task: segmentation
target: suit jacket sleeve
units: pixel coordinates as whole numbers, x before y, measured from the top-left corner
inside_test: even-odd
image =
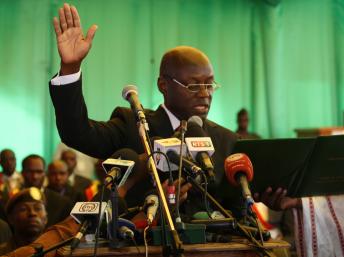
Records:
[[[135,118],[130,109],[124,108],[116,108],[116,115],[110,120],[106,122],[100,122],[89,119],[87,109],[82,92],[82,83],[80,79],[77,82],[61,86],[57,86],[49,85],[50,93],[55,110],[57,128],[62,141],[66,144],[84,153],[97,158],[106,158],[119,148],[125,147],[128,136],[135,126]]]

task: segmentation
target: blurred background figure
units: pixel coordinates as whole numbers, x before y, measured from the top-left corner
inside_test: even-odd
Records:
[[[74,189],[75,190],[80,192],[84,192],[85,189],[91,185],[92,181],[82,175],[77,175],[77,170],[78,164],[76,151],[75,151],[71,149],[67,149],[62,151],[61,156],[61,160],[63,160],[67,165],[69,175],[68,179],[69,183]]]
[[[45,207],[45,198],[43,194],[39,189],[32,187],[23,190],[12,196],[9,200],[6,207],[6,212],[10,226],[12,227],[13,233],[12,237],[6,242],[0,245],[0,255],[10,252],[14,250],[19,247],[30,244],[34,241],[41,235],[45,228],[47,224],[47,213]]]
[[[45,162],[43,158],[38,155],[33,154],[24,158],[22,162],[22,174],[24,178],[24,184],[26,188],[33,187],[40,189],[43,193],[46,199],[46,210],[48,214],[48,226],[55,224],[61,221],[67,217],[71,211],[72,205],[71,201],[67,197],[63,196],[48,188],[44,188],[43,185],[45,178]]]
[[[8,149],[5,149],[0,152],[0,164],[2,168],[2,172],[0,174],[0,190],[1,194],[0,198],[4,204],[5,204],[9,197],[14,194],[16,193],[22,188],[23,184],[23,179],[22,175],[18,172],[16,170],[16,158],[15,154],[12,150]]]
[[[94,172],[96,177],[92,182],[89,187],[86,188],[85,191],[86,198],[88,201],[92,199],[98,192],[101,188],[102,182],[104,181],[106,174],[102,166],[102,162],[105,161],[100,159],[94,164]]]
[[[58,145],[55,152],[53,160],[57,160],[61,159],[65,161],[67,161],[62,157],[62,153],[66,151],[66,150],[70,150],[73,151],[76,156],[76,168],[75,166],[73,172],[77,175],[78,175],[91,179],[93,178],[93,170],[95,162],[96,164],[97,159],[93,158],[74,149],[67,146],[63,143],[62,142],[58,144]]]
[[[0,246],[3,243],[7,242],[12,236],[12,232],[7,222],[4,220],[0,218]]]
[[[85,197],[83,193],[74,189],[71,185],[68,184],[68,178],[69,176],[67,164],[64,161],[60,160],[56,160],[49,164],[48,169],[47,175],[48,179],[48,184],[47,188],[48,188],[58,193],[62,196],[68,197],[71,201],[73,206],[76,202],[81,201],[85,201]]]
[[[240,137],[242,139],[260,139],[261,137],[257,134],[253,132],[249,132],[248,130],[249,126],[249,116],[248,111],[244,108],[242,108],[237,114],[237,128],[236,132]]]

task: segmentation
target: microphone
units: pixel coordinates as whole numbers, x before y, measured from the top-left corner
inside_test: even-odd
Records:
[[[133,239],[134,237],[134,232],[126,226],[121,226],[119,229],[119,236],[124,239]]]
[[[101,193],[99,191],[92,199],[90,202],[77,202],[74,206],[70,213],[71,216],[77,223],[82,224],[78,232],[75,236],[71,243],[71,250],[74,250],[79,244],[82,237],[90,230],[95,230],[96,228],[100,204],[99,201],[101,197]],[[121,198],[119,199],[118,212],[123,213],[127,209],[126,202]],[[106,212],[107,206],[107,202],[102,202],[102,207],[101,211],[100,220],[102,220]],[[103,199],[108,199],[110,195],[111,191],[105,187]]]
[[[90,224],[90,220],[85,220],[82,224],[78,232],[74,237],[71,242],[70,246],[72,251],[78,246],[80,242],[82,237],[83,237],[87,230]]]
[[[133,239],[135,234],[136,228],[135,224],[129,220],[121,218],[118,218],[117,221],[117,226],[118,228],[117,233],[120,238],[125,239]],[[108,231],[108,235],[113,235],[112,230],[113,226],[112,221],[113,223],[112,216],[112,208],[109,204],[106,209],[106,213],[108,218],[107,222],[108,226],[107,227]]]
[[[159,153],[155,154],[155,161],[158,169],[164,172],[169,171],[167,162],[170,161],[171,163],[170,167],[172,171],[178,170],[179,160],[180,156],[179,153],[181,141],[176,138],[169,138],[163,139],[154,140],[154,151],[159,151],[166,154],[169,160],[165,160],[167,159]],[[194,163],[186,158],[182,156],[182,166],[193,174],[196,175],[202,171],[202,169]],[[183,147],[183,156],[186,156],[186,147]]]
[[[118,230],[117,232],[118,236],[122,239],[133,239],[135,235],[136,227],[134,223],[129,220],[121,218],[118,218],[117,223]],[[112,220],[110,220],[108,226],[108,234],[111,235],[110,231],[112,228],[112,224],[111,226]],[[108,211],[111,212],[111,210]],[[108,216],[111,217],[111,215]]]
[[[100,203],[98,202],[77,202],[73,208],[70,214],[77,222],[82,224],[78,232],[72,240],[70,245],[72,252],[79,244],[81,239],[90,227],[94,227],[94,230],[97,223],[97,219],[99,211]],[[107,202],[102,202],[102,207],[101,211],[100,220],[103,218],[107,204]],[[95,196],[99,196],[98,194]]]
[[[210,157],[214,152],[214,147],[211,138],[207,136],[202,128],[203,122],[201,118],[197,116],[193,116],[189,118],[188,123],[187,130],[185,136],[185,141],[187,145],[188,149],[194,160],[196,160],[200,165],[203,170],[206,171],[211,183],[215,180],[214,167],[212,161]]]
[[[202,172],[202,169],[191,161],[183,157],[182,158],[182,166],[187,170],[191,172],[187,174],[193,176],[191,177],[196,177],[198,174]],[[175,164],[179,164],[179,160],[180,156],[174,151],[167,151],[167,156],[171,162]]]
[[[104,180],[104,184],[107,185],[113,181],[115,180],[116,182],[121,176],[121,169],[117,167],[113,167],[109,170],[111,171],[108,171]]]
[[[150,193],[145,199],[145,203],[147,203],[147,211],[146,213],[148,225],[151,225],[156,215],[158,208],[159,204],[159,200],[158,196],[154,193]]]
[[[227,178],[230,183],[235,186],[240,186],[242,190],[242,195],[245,200],[248,207],[250,207],[254,202],[251,192],[249,188],[248,182],[252,181],[253,177],[253,166],[249,158],[246,154],[242,153],[238,153],[228,156],[225,160],[224,167]]]
[[[135,164],[139,162],[139,158],[138,154],[134,151],[128,148],[124,148],[115,152],[110,158],[105,160],[102,164],[103,168],[107,174],[104,183],[106,185],[110,183],[114,180],[117,182],[120,181],[118,185],[119,186],[123,185],[126,181],[129,175],[130,175]]]
[[[134,85],[128,85],[124,87],[122,91],[122,97],[130,103],[132,109],[135,113],[137,115],[138,119],[144,121],[144,123],[146,123],[145,120],[146,120],[143,108],[138,98],[138,90],[136,86]]]

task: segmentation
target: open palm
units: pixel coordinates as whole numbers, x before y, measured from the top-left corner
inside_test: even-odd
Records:
[[[82,60],[87,54],[91,46],[91,43],[84,39],[83,34],[81,28],[69,28],[69,29],[65,31],[60,35],[57,37],[57,41],[58,49],[62,62],[67,63],[81,62]]]
[[[80,24],[80,19],[77,10],[74,6],[69,6],[68,4],[64,4],[63,8],[59,8],[59,21],[55,16],[54,21],[54,27],[56,35],[58,49],[61,59],[61,64],[76,65],[80,65],[82,61],[90,50],[97,26],[93,25],[88,31],[85,38]]]

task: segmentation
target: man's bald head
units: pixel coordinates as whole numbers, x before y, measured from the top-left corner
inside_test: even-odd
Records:
[[[179,46],[166,52],[162,59],[160,69],[160,75],[158,79],[158,83],[159,91],[163,94],[165,106],[180,120],[184,119],[185,120],[194,115],[199,116],[204,119],[206,118],[209,110],[212,98],[212,90],[208,91],[205,85],[214,84],[214,79],[213,68],[207,56],[201,51],[195,48],[187,46]],[[190,90],[188,86],[192,84],[194,86],[199,86],[197,91]]]
[[[16,159],[15,154],[12,150],[8,149],[5,149],[0,152],[0,164],[2,167],[4,175],[5,174],[8,176],[12,176],[13,172],[14,173],[16,166]]]
[[[188,46],[178,46],[166,52],[163,57],[161,61],[160,68],[160,76],[167,75],[174,77],[178,76],[180,70],[186,67],[190,67],[211,66],[210,62],[207,56],[203,52],[196,48]]]
[[[68,178],[69,176],[67,164],[64,161],[60,160],[56,160],[49,164],[48,169],[48,176],[49,188],[55,191],[60,192],[65,188],[68,182]]]

